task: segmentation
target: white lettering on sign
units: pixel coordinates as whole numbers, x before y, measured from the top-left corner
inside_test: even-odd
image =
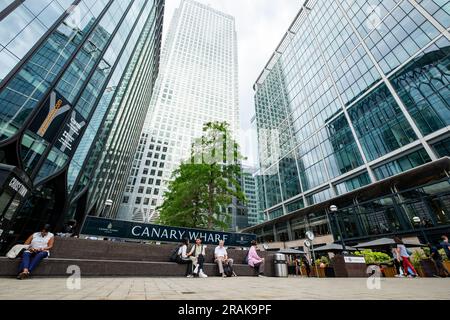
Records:
[[[12,178],[10,182],[9,183],[9,187],[10,187],[15,191],[21,195],[23,197],[27,196],[28,190],[21,182],[19,182],[16,178]]]
[[[73,112],[70,119],[69,123],[65,125],[69,128],[63,131],[62,137],[58,140],[61,144],[60,150],[63,152],[66,150],[72,151],[72,145],[75,140],[79,135],[81,130],[85,125],[85,121],[80,122],[80,123],[76,121],[76,114],[77,113]]]
[[[131,230],[131,234],[135,237],[141,238],[144,237],[154,239],[164,240],[181,241],[185,235],[186,231],[170,229],[170,228],[151,227],[137,226],[133,226]],[[205,242],[213,243],[217,243],[221,240],[228,241],[229,235],[224,234],[222,235],[211,232],[187,231],[190,240],[192,241],[198,238],[202,239]]]
[[[364,257],[356,256],[345,256],[344,259],[345,263],[358,263],[365,264],[366,262]]]

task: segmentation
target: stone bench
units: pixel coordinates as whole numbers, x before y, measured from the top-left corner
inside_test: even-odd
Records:
[[[33,276],[59,277],[68,275],[67,271],[68,267],[74,265],[80,268],[82,276],[93,277],[104,276],[169,277],[184,276],[187,266],[169,262],[169,258],[176,245],[153,245],[134,243],[66,238],[55,238],[55,243],[50,258],[43,260],[37,269],[33,272]],[[229,256],[234,259],[234,270],[238,276],[256,276],[255,270],[243,263],[248,251],[227,249]],[[13,276],[17,275],[20,259],[11,259],[0,257],[0,276]],[[214,261],[214,246],[208,246],[206,250],[205,265],[205,273],[209,276],[219,276],[218,268]],[[258,253],[266,259],[266,275],[273,276],[273,256],[265,252]]]

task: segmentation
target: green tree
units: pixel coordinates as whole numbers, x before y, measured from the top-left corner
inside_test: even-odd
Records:
[[[204,125],[202,137],[196,140],[192,146],[190,159],[180,165],[178,169],[174,171],[172,179],[164,196],[164,204],[158,208],[160,212],[160,223],[172,226],[191,227],[223,230],[229,228],[231,221],[231,216],[227,211],[227,207],[231,205],[234,197],[237,201],[245,202],[246,199],[240,184],[241,169],[240,162],[243,158],[239,151],[239,146],[233,138],[227,123],[223,122],[211,122]]]

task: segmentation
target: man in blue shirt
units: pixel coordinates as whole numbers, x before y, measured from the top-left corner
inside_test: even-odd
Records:
[[[429,243],[428,242],[428,246],[430,249],[430,257],[433,261],[436,267],[437,272],[437,276],[445,275],[447,278],[450,274],[449,271],[446,269],[443,263],[442,257],[439,252],[437,247],[436,246]]]
[[[442,243],[441,241],[440,245],[444,250],[448,259],[450,260],[450,245],[447,235],[446,237],[445,235],[441,237]]]

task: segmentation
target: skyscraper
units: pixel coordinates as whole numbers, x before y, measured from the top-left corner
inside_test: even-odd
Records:
[[[175,12],[169,28],[163,51],[161,71],[141,138],[117,219],[144,221],[153,221],[158,217],[154,210],[162,203],[164,193],[173,171],[189,154],[193,140],[201,136],[203,125],[210,121],[227,121],[233,134],[237,134],[239,122],[237,68],[237,44],[234,18],[205,5],[189,0],[183,0]]]
[[[137,144],[158,71],[164,1],[138,0],[52,0],[45,1],[3,1],[0,5],[0,180],[0,234],[3,242],[13,241],[28,235],[44,223],[50,223],[57,231],[67,219],[75,218],[80,226],[86,212],[99,216],[103,212],[106,199],[113,203],[119,203],[115,198],[130,166],[134,149]]]
[[[310,0],[304,2],[296,18],[255,84],[256,109],[264,211],[270,221],[248,230],[258,233],[261,240],[300,241],[305,238],[305,231],[313,230],[320,235],[332,234],[339,239],[339,223],[343,237],[351,241],[383,235],[406,234],[422,236],[421,227],[433,238],[450,230],[450,189],[449,178],[450,134],[450,80],[447,66],[450,60],[450,14],[448,3],[440,1],[393,0],[389,1],[344,1]],[[329,211],[331,204],[338,207],[338,214]]]

